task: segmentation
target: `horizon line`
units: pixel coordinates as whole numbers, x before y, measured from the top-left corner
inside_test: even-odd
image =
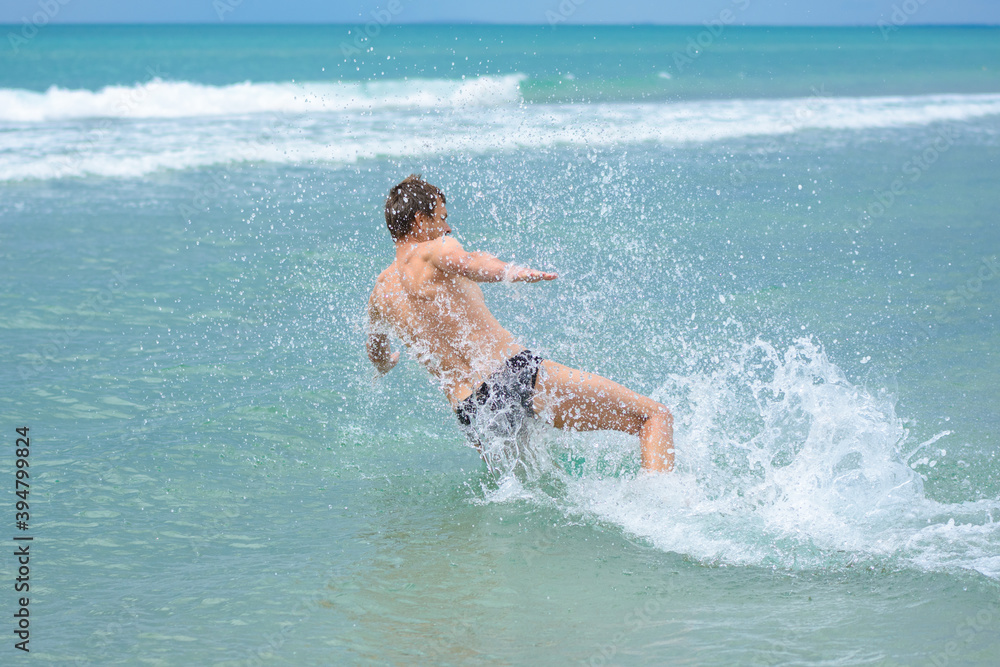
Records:
[[[244,26],[341,26],[353,27],[371,22],[362,19],[349,22],[317,21],[282,22],[245,20],[241,21],[209,21],[205,20],[189,21],[143,21],[139,22],[117,21],[61,21],[48,23],[47,27],[88,26],[217,26],[221,27]],[[544,21],[536,22],[440,21],[419,21],[397,22],[382,26],[383,28],[398,27],[410,25],[524,27],[574,28],[615,27],[705,27],[705,23],[610,22],[592,23],[565,23],[554,25]],[[727,28],[865,28],[880,29],[880,23],[849,23],[825,24],[788,23],[753,23],[728,25]],[[995,23],[911,23],[895,26],[899,30],[919,28],[1000,28],[1000,19]],[[0,22],[0,28],[20,28],[23,24]]]

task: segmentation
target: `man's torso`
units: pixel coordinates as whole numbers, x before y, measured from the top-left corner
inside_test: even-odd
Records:
[[[453,406],[465,398],[492,372],[498,369],[504,361],[524,349],[496,320],[486,306],[482,291],[478,284],[462,276],[442,272],[431,263],[429,244],[441,242],[437,240],[413,245],[398,251],[396,260],[377,278],[372,300],[381,317],[416,355],[418,359],[439,381]]]

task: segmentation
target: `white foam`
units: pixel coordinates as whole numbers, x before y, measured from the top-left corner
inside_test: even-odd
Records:
[[[763,340],[747,346],[711,375],[672,376],[654,396],[674,409],[679,469],[667,477],[636,474],[638,449],[635,439],[605,434],[567,436],[553,432],[538,443],[552,460],[569,448],[571,457],[588,459],[582,474],[561,474],[566,490],[561,509],[619,526],[625,533],[645,540],[666,551],[684,554],[704,562],[802,569],[845,567],[889,558],[926,570],[973,570],[1000,579],[1000,525],[992,520],[1000,514],[1000,500],[947,504],[926,498],[921,477],[903,456],[915,448],[888,395],[874,395],[850,383],[817,345],[803,338],[782,353]],[[489,499],[499,502],[528,494],[547,505],[553,501],[528,474],[522,493],[512,494],[510,476],[504,480],[503,493]]]
[[[405,159],[444,154],[462,154],[536,149],[553,146],[610,147],[647,143],[684,144],[723,141],[749,136],[790,135],[805,131],[843,131],[962,122],[1000,113],[1000,95],[950,95],[880,98],[817,98],[774,100],[721,100],[677,103],[519,104],[519,75],[453,81],[436,80],[330,84],[243,84],[215,87],[198,84],[154,81],[130,88],[107,88],[97,92],[52,90],[42,94],[0,89],[0,139],[0,181],[86,176],[139,177],[155,171],[189,169],[248,162],[286,164],[345,164],[378,157]]]
[[[221,87],[183,81],[164,81],[158,78],[131,86],[108,86],[96,91],[66,89],[53,86],[43,93],[18,89],[0,89],[0,121],[31,122],[92,118],[169,118],[246,115],[272,112],[296,114],[329,111],[367,111],[386,108],[441,108],[509,104],[520,102],[519,82],[525,77],[515,74],[496,77],[485,76],[467,80],[394,80],[363,82],[263,83],[246,82]]]

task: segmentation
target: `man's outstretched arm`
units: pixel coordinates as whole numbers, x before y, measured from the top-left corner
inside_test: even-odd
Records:
[[[455,238],[443,237],[439,243],[431,244],[431,263],[437,268],[448,273],[458,274],[476,282],[536,282],[544,280],[553,280],[557,278],[557,274],[514,265],[503,261],[486,252],[466,252]]]

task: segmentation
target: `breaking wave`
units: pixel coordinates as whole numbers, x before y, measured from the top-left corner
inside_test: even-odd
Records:
[[[98,91],[51,89],[44,93],[0,88],[0,181],[90,176],[132,178],[163,170],[181,170],[242,163],[311,164],[348,164],[367,159],[390,158],[408,159],[436,155],[536,149],[554,146],[612,147],[646,143],[685,144],[733,140],[743,137],[787,135],[805,131],[834,132],[960,122],[1000,113],[1000,95],[948,95],[870,98],[798,98],[792,99],[580,104],[527,104],[519,94],[521,74],[463,80],[418,80],[359,83],[249,83],[221,86],[155,80],[131,87],[107,87]]]

